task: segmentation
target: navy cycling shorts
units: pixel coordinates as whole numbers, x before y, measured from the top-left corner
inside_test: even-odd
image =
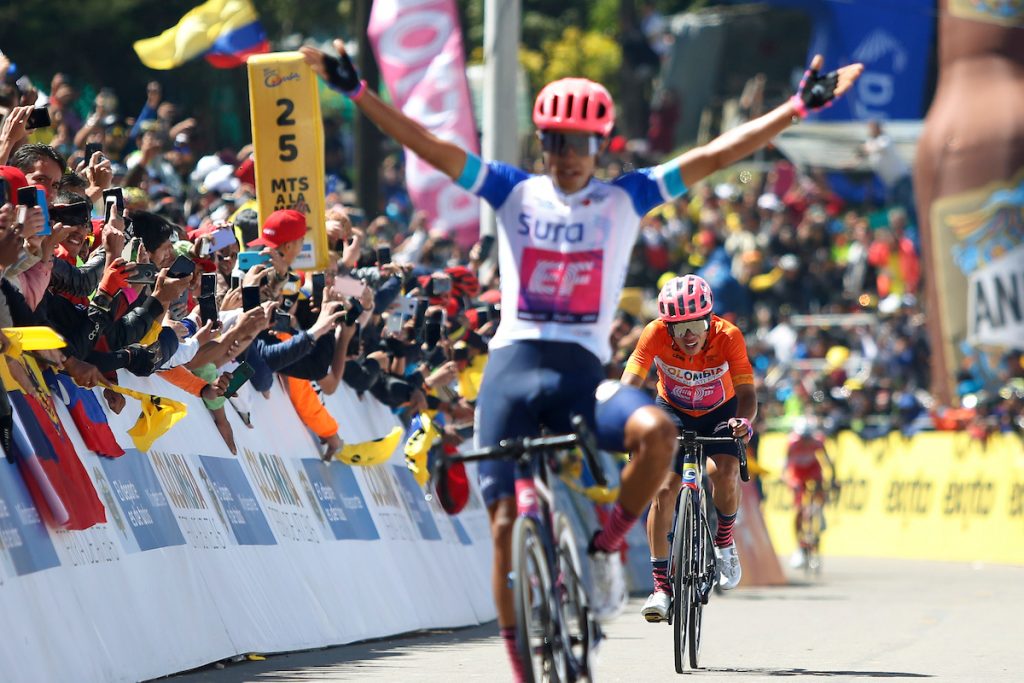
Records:
[[[610,384],[607,397],[603,388],[600,402],[595,393],[605,378],[604,367],[593,354],[575,343],[544,341],[521,341],[492,351],[489,356],[477,401],[475,433],[476,446],[480,448],[495,445],[503,439],[540,436],[542,426],[554,434],[572,432],[571,419],[576,413],[583,416],[594,434],[601,449],[624,452],[625,423],[638,408],[655,403],[648,394],[638,389]],[[515,464],[510,461],[485,460],[480,462],[478,470],[483,501],[489,506],[504,497],[514,496]]]
[[[729,419],[736,417],[737,400],[734,396],[718,407],[703,415],[695,417],[678,410],[659,395],[656,400],[658,407],[665,411],[672,420],[680,432],[684,430],[696,431],[698,435],[708,437],[716,437],[731,436],[733,432],[726,426]],[[705,447],[705,454],[710,455],[724,454],[739,457],[738,447],[725,445],[713,445]],[[673,471],[682,474],[683,454],[681,448],[677,453]]]

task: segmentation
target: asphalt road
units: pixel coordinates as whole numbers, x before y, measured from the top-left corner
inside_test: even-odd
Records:
[[[691,675],[729,681],[752,681],[788,677],[826,678],[831,681],[887,679],[920,679],[976,681],[1024,681],[1024,617],[1024,567],[879,560],[827,559],[821,577],[811,582],[794,573],[790,586],[770,589],[748,589],[713,598],[706,612],[701,672]],[[176,683],[212,683],[380,680],[444,682],[511,680],[494,623],[455,631],[433,632],[340,647],[269,657],[266,661],[229,664],[220,670],[210,667],[171,678]],[[642,600],[634,598],[626,613],[606,626],[608,637],[599,654],[597,681],[679,681],[673,669],[671,628],[660,624],[647,624],[638,616]]]

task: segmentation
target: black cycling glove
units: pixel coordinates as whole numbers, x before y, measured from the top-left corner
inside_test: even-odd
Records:
[[[361,94],[365,86],[347,53],[342,53],[339,58],[324,54],[324,64],[327,76],[327,81],[330,87],[343,93],[347,96],[354,99]]]

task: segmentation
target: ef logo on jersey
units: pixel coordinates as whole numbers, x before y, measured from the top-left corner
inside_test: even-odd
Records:
[[[576,323],[592,322],[597,319],[600,308],[603,260],[603,253],[599,250],[565,253],[527,247],[523,251],[520,273],[519,319]]]

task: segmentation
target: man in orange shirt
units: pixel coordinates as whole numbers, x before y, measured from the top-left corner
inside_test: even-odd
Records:
[[[757,407],[752,367],[747,356],[743,335],[737,327],[712,313],[713,297],[709,284],[700,276],[689,275],[668,281],[659,294],[659,318],[646,326],[621,378],[622,384],[639,387],[643,385],[652,366],[656,367],[658,378],[658,404],[681,429],[693,430],[704,436],[720,436],[731,433],[732,437],[749,439]],[[712,450],[707,455],[714,465],[708,468],[718,520],[715,548],[720,573],[719,584],[722,589],[732,589],[740,582],[741,570],[732,533],[740,498],[738,453],[722,447]],[[667,574],[669,548],[667,536],[671,528],[676,498],[681,487],[682,452],[677,455],[675,465],[652,502],[647,524],[655,589],[645,604],[641,614],[650,622],[665,620],[671,601],[671,587]]]

